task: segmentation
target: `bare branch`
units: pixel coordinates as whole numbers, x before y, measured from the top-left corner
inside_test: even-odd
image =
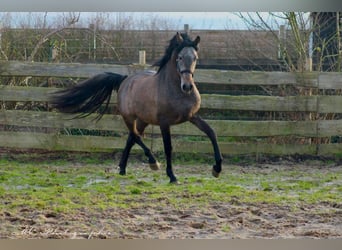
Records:
[[[38,51],[41,46],[47,41],[48,41],[49,37],[53,36],[53,35],[62,31],[66,29],[71,27],[73,25],[78,22],[80,17],[80,13],[78,13],[78,15],[74,13],[71,13],[67,19],[65,20],[67,23],[68,24],[64,27],[59,28],[50,32],[46,34],[41,37],[28,58],[27,61],[34,61],[34,58]],[[45,15],[44,19],[46,19],[47,15],[47,13],[45,13]]]

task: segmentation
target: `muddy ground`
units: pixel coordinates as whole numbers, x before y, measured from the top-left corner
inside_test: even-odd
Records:
[[[124,238],[133,239],[142,238],[151,239],[156,238],[160,239],[185,238],[225,239],[238,238],[246,239],[253,238],[342,238],[342,203],[324,201],[314,204],[306,204],[300,201],[294,205],[277,205],[264,202],[252,203],[242,202],[239,197],[234,197],[228,202],[216,202],[208,204],[204,207],[190,206],[186,208],[153,204],[146,203],[140,208],[108,208],[103,211],[90,211],[86,208],[80,209],[76,213],[70,214],[61,212],[57,213],[46,210],[34,210],[23,208],[20,213],[15,215],[5,211],[0,214],[0,238],[12,238],[16,239],[29,238],[67,238],[84,239],[99,238],[103,239],[110,238]],[[248,170],[256,173],[274,171],[281,168],[290,167],[283,164],[266,164],[249,167]],[[312,171],[322,171],[322,166],[295,165]],[[329,166],[329,171],[342,172],[342,165]],[[246,171],[244,167],[236,167],[234,171]],[[141,197],[135,202],[144,202]],[[229,169],[229,166],[224,166],[224,169]],[[339,184],[341,180],[337,180]]]
[[[76,215],[45,213],[41,211],[22,211],[21,216],[12,217],[10,213],[1,216],[2,238],[26,239],[31,238],[58,238],[85,239],[98,238],[155,239],[192,238],[204,239],[261,238],[342,238],[342,218],[341,205],[328,203],[312,206],[302,205],[298,211],[294,212],[285,206],[280,207],[267,204],[242,204],[237,201],[232,203],[222,204],[212,204],[205,212],[196,207],[183,211],[171,209],[157,210],[148,206],[143,210],[127,209],[121,211],[117,209],[98,213],[90,213],[85,209]],[[8,236],[5,231],[13,231]]]

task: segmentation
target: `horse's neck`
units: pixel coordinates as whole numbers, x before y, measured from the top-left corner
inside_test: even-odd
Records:
[[[175,88],[179,88],[178,85],[180,85],[181,80],[176,68],[177,67],[170,62],[159,72],[159,84],[161,84],[161,87],[165,87],[169,89]]]

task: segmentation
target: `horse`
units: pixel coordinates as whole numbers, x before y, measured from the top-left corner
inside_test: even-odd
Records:
[[[177,32],[169,42],[164,54],[152,67],[158,67],[158,71],[147,70],[136,73],[129,76],[108,72],[101,73],[85,80],[74,86],[53,93],[51,100],[52,106],[61,112],[70,113],[80,113],[78,119],[98,111],[97,119],[100,119],[108,107],[113,89],[117,92],[117,103],[118,109],[129,131],[127,140],[119,164],[119,175],[125,175],[128,158],[132,147],[136,143],[141,147],[148,159],[151,170],[158,170],[160,165],[149,148],[142,142],[142,136],[146,127],[150,124],[160,126],[166,159],[166,173],[172,183],[179,183],[172,169],[172,147],[170,127],[188,121],[193,124],[207,135],[211,141],[214,150],[215,164],[212,169],[212,176],[218,177],[222,169],[222,157],[214,130],[197,114],[200,108],[201,98],[194,81],[194,75],[197,61],[200,39],[198,35],[193,41],[188,34]],[[105,108],[100,108],[105,102]]]

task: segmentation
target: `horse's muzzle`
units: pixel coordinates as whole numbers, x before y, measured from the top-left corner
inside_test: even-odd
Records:
[[[182,83],[181,86],[182,91],[187,94],[190,94],[192,91],[193,87],[192,83]]]
[[[192,92],[193,88],[193,74],[189,71],[182,71],[181,74],[181,89],[184,93],[189,94]]]

